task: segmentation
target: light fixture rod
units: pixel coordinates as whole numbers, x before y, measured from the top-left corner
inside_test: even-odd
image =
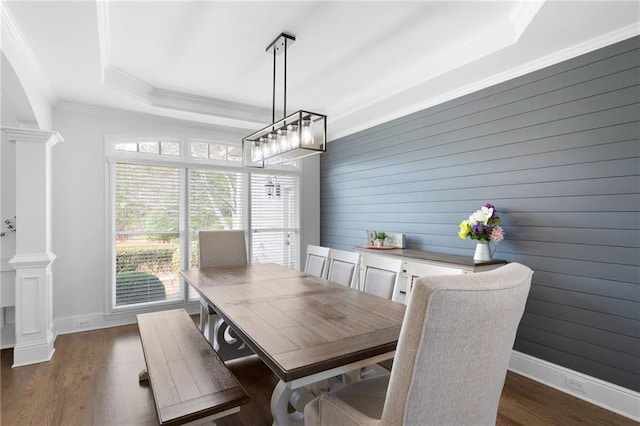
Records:
[[[283,117],[286,117],[287,74],[287,54],[288,46],[296,40],[294,36],[282,32],[278,37],[267,46],[266,51],[268,53],[273,52],[273,79],[272,102],[272,122],[275,122],[276,89],[276,69],[277,65],[276,56],[282,53],[284,53],[283,93],[284,97],[283,102]]]
[[[288,44],[285,40],[284,47],[284,77],[283,90],[284,94],[283,105],[283,118],[286,117],[286,113],[287,91],[287,44]]]
[[[273,80],[272,84],[273,88],[272,95],[272,123],[275,122],[275,112],[276,90],[276,50],[274,47],[273,54]]]

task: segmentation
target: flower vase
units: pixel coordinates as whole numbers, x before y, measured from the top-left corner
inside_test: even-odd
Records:
[[[476,262],[486,262],[491,260],[491,251],[488,242],[484,241],[478,241],[476,247],[473,259]]]
[[[384,239],[376,239],[375,242],[375,246],[378,247],[383,247],[384,241]]]

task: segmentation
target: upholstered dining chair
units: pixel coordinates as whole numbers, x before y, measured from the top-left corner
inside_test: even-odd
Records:
[[[314,245],[307,245],[306,259],[304,272],[316,276],[323,278],[325,277],[328,267],[328,260],[331,249],[327,247],[323,247]]]
[[[393,369],[389,375],[374,377],[350,384],[325,394],[305,405],[305,425],[495,425],[498,406],[518,325],[523,313],[533,272],[522,264],[512,263],[492,271],[473,274],[423,277],[417,280],[411,293],[401,330]]]
[[[210,231],[198,231],[198,265],[200,269],[215,267],[230,266],[239,266],[247,264],[247,255],[245,235],[244,230],[214,230]],[[200,327],[201,331],[214,346],[215,323],[218,319],[216,313],[203,298],[200,298]]]
[[[357,283],[359,271],[360,257],[361,259],[360,253],[331,249],[330,251],[327,278],[329,280],[346,286],[352,288],[357,288]]]
[[[361,290],[391,300],[397,301],[398,297],[398,286],[402,276],[403,268],[402,260],[378,256],[364,256],[362,262],[362,266],[364,270],[364,278],[361,286]]]

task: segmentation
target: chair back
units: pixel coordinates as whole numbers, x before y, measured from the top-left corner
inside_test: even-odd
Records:
[[[360,253],[331,249],[329,257],[329,263],[327,275],[328,280],[344,285],[351,288],[357,288],[357,280],[359,272],[360,257]]]
[[[241,266],[247,264],[247,254],[245,236],[244,230],[215,230],[213,231],[199,231],[198,235],[199,245],[198,249],[199,259],[199,268],[203,269],[206,268],[226,266]]]
[[[411,293],[401,331],[382,414],[382,424],[452,424],[495,425],[498,406],[518,325],[522,317],[532,278],[532,270],[520,264],[513,263],[492,271],[472,274],[424,277],[417,280]]]
[[[391,300],[398,300],[398,286],[402,275],[403,264],[402,260],[378,256],[365,256],[362,263],[364,271],[364,279],[361,287],[363,291]]]
[[[324,278],[328,268],[328,259],[330,252],[330,248],[313,245],[308,245],[307,247],[305,267],[304,272],[313,275]]]

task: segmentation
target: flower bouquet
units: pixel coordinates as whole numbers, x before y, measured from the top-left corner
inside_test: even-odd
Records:
[[[487,203],[478,210],[470,215],[468,219],[461,222],[458,236],[462,239],[469,237],[473,240],[477,240],[483,244],[486,248],[486,243],[491,242],[496,244],[504,239],[504,230],[499,226],[501,220],[495,207],[491,204]],[[476,250],[475,260],[490,260],[492,253],[489,251],[488,256],[477,253],[481,247],[479,243],[479,247]]]

